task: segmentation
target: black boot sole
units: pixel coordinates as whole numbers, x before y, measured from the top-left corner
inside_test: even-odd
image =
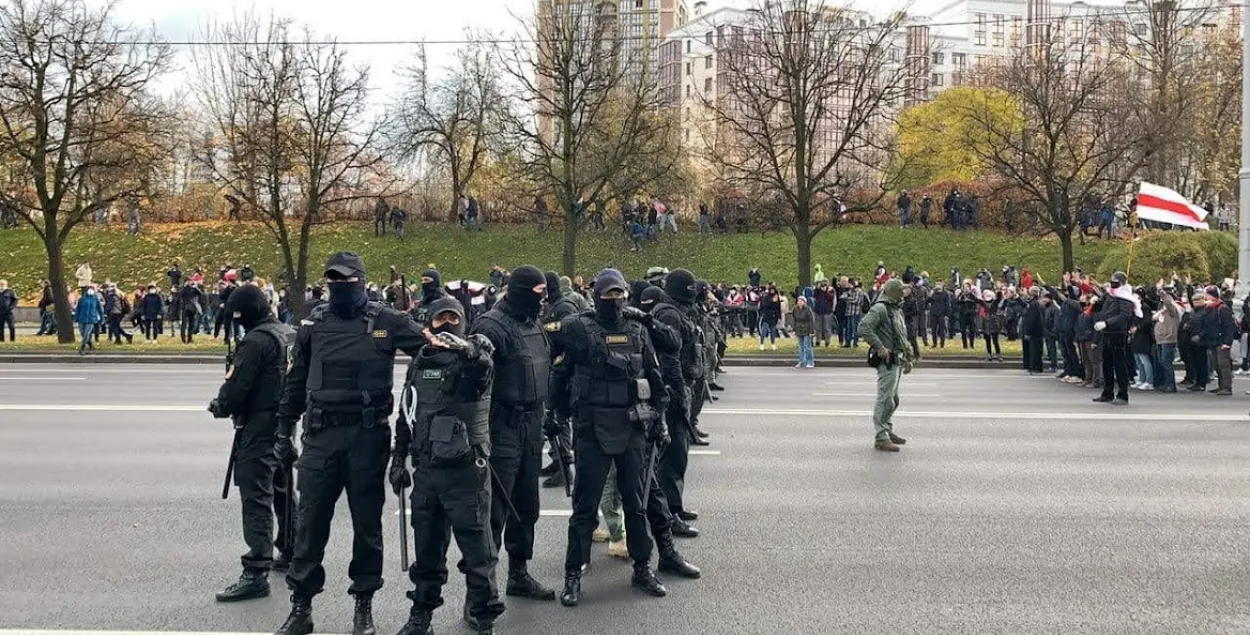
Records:
[[[298,628],[286,631],[279,631],[279,635],[308,635],[314,632],[315,623],[310,620],[303,624],[303,628]]]
[[[545,593],[532,593],[527,589],[519,589],[507,588],[506,595],[510,597],[515,597],[529,599],[537,601],[552,601],[556,599],[556,593],[552,590],[547,589]]]
[[[252,593],[237,595],[232,595],[216,594],[216,601],[220,603],[227,603],[244,601],[264,598],[270,596],[270,589],[267,587],[262,590]]]
[[[702,573],[697,569],[686,569],[672,562],[661,561],[658,565],[658,571],[664,573],[670,573],[688,579],[699,579]]]
[[[634,581],[630,583],[632,587],[641,591],[653,597],[667,597],[667,589],[661,585],[659,586],[652,586]]]
[[[702,438],[696,436],[691,438],[690,443],[695,446],[706,446],[710,445],[710,442]]]

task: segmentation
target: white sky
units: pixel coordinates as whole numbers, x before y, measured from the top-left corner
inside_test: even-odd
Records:
[[[462,40],[467,29],[513,34],[519,25],[512,15],[531,15],[535,0],[130,0],[118,0],[116,14],[119,19],[143,27],[153,26],[168,41],[196,40],[203,23],[215,20],[227,20],[234,14],[252,10],[258,13],[288,16],[312,29],[318,36],[342,41],[411,40],[441,41]],[[411,59],[415,47],[404,45],[360,45],[348,47],[352,60],[370,65],[372,83],[378,90],[373,99],[382,101],[395,84],[394,71]],[[458,44],[433,43],[426,46],[431,63],[437,65],[449,60]],[[879,11],[907,6],[907,0],[853,0],[854,6]],[[187,74],[180,71],[161,83],[161,92],[171,92],[185,85]],[[914,0],[913,13],[931,11],[949,0]],[[728,5],[748,6],[752,0],[709,0],[709,10]],[[184,70],[190,66],[187,48],[180,46],[178,60]]]

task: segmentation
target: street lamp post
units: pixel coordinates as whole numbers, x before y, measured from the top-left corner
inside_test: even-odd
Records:
[[[1250,295],[1250,10],[1250,0],[1243,0],[1241,15],[1242,37],[1242,86],[1241,157],[1241,168],[1239,174],[1239,195],[1240,211],[1238,227],[1239,238],[1238,259],[1238,280],[1236,295],[1240,301]]]

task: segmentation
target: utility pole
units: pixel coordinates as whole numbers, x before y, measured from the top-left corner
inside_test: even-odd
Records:
[[[1250,0],[1243,0],[1240,18],[1242,29],[1242,83],[1241,160],[1241,168],[1239,174],[1239,192],[1240,212],[1238,226],[1239,241],[1238,254],[1238,282],[1235,294],[1240,301],[1250,295],[1250,10]]]

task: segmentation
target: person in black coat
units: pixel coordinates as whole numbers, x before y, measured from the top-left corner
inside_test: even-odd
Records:
[[[1135,304],[1121,289],[1127,290],[1127,275],[1118,271],[1111,277],[1110,292],[1104,300],[1102,309],[1095,316],[1095,330],[1102,335],[1104,385],[1102,394],[1093,401],[1127,406],[1130,368],[1129,328],[1135,325],[1140,310]]]
[[[1031,291],[1032,299],[1025,310],[1020,331],[1024,344],[1024,367],[1032,376],[1043,372],[1042,359],[1042,348],[1044,340],[1045,328],[1044,324],[1045,310],[1050,302],[1049,297],[1043,296],[1037,292]]]
[[[953,313],[954,305],[953,297],[945,288],[945,283],[939,281],[928,300],[930,329],[933,336],[932,345],[943,349],[948,335],[948,321]]]

